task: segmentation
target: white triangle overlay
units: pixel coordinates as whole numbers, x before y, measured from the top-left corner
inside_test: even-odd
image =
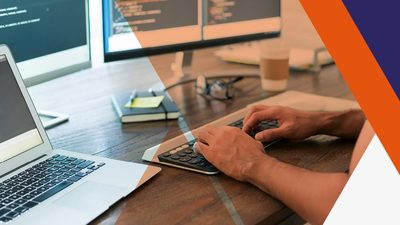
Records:
[[[325,225],[361,224],[365,225],[374,224],[387,224],[400,225],[400,178],[399,174],[377,136],[375,135],[348,182],[325,222]]]

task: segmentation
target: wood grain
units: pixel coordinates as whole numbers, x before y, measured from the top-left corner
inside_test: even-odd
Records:
[[[80,72],[29,89],[38,108],[70,114],[70,121],[47,132],[54,147],[121,160],[144,163],[140,160],[144,150],[182,133],[181,126],[193,129],[240,109],[248,104],[276,94],[262,91],[259,79],[246,79],[238,83],[235,99],[227,101],[208,100],[195,94],[193,84],[188,84],[172,89],[169,93],[177,104],[184,116],[184,121],[164,121],[121,125],[111,104],[110,95],[135,89],[145,90],[161,81],[167,84],[175,79],[169,68],[170,63],[174,60],[174,56],[170,54],[153,57],[149,60],[139,59],[111,63],[101,67]],[[214,182],[218,182],[234,207],[234,211],[244,224],[278,224],[293,214],[291,210],[275,199],[251,185],[236,181],[222,174],[216,176],[213,181],[210,177],[161,165],[163,171],[158,175],[126,198],[117,203],[92,223],[95,224],[235,224],[220,194],[216,191]],[[271,147],[267,152],[281,160],[302,167],[319,171],[332,172],[347,171],[354,143],[352,140],[343,140],[326,136],[317,136],[301,142],[293,142],[283,141]],[[353,99],[349,90],[335,66],[327,66],[318,74],[291,72],[288,89],[328,96]],[[223,62],[211,55],[214,49],[206,49],[195,53],[194,74],[214,72],[221,69],[232,73],[243,69],[257,72],[257,67],[232,64]]]

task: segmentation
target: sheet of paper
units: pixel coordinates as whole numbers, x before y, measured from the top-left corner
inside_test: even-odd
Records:
[[[158,108],[165,96],[155,96],[153,97],[139,97],[135,98],[132,102],[133,103],[129,102],[124,106],[127,108]]]

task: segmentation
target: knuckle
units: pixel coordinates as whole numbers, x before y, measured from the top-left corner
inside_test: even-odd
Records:
[[[250,106],[250,107],[249,111],[253,111],[257,110],[257,105],[254,105]]]

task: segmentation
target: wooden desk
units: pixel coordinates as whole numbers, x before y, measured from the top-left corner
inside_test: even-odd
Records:
[[[54,147],[74,151],[123,160],[142,163],[141,158],[144,150],[165,140],[181,133],[177,121],[167,121],[121,125],[111,105],[110,95],[135,88],[145,89],[159,81],[159,77],[168,83],[172,76],[169,66],[174,59],[174,54],[152,57],[151,60],[158,73],[158,77],[147,59],[139,59],[112,63],[101,67],[81,72],[31,88],[30,92],[38,108],[70,114],[70,122],[47,131]],[[259,224],[275,224],[287,221],[293,212],[278,201],[249,184],[238,182],[222,174],[211,177],[164,166],[163,171],[148,183],[118,203],[92,223],[95,224]],[[318,136],[309,140],[297,143],[282,142],[273,146],[268,152],[283,161],[314,170],[335,172],[347,170],[354,142],[323,136]],[[245,79],[237,84],[238,90],[236,98],[228,102],[208,101],[194,94],[193,85],[187,85],[175,88],[170,92],[182,112],[189,127],[195,128],[239,109],[250,103],[267,97],[272,94],[261,91],[258,79]],[[327,66],[320,74],[292,73],[289,82],[289,89],[329,96],[354,99],[335,66]],[[255,67],[224,63],[212,55],[213,48],[196,52],[193,70],[205,72],[217,69],[236,71],[243,69],[255,70]]]

